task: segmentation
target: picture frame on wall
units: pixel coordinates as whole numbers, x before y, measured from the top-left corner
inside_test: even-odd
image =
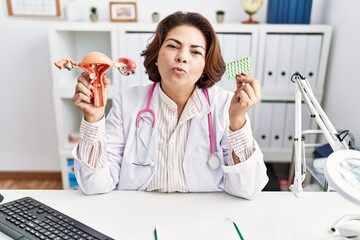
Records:
[[[60,0],[39,0],[35,1],[13,0],[6,0],[6,1],[8,16],[21,17],[61,17],[60,2]]]
[[[137,9],[136,2],[110,2],[110,21],[113,22],[137,22]]]

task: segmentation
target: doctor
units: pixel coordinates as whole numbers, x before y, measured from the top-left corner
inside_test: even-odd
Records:
[[[253,138],[250,122],[246,113],[260,98],[260,88],[258,80],[243,73],[239,73],[236,79],[236,92],[230,92],[215,86],[225,72],[225,66],[216,35],[209,21],[199,14],[188,12],[176,12],[163,19],[157,27],[153,40],[142,54],[145,58],[144,65],[153,84],[127,89],[115,96],[109,113],[105,118],[105,107],[95,108],[91,103],[93,89],[88,81],[88,77],[84,72],[79,76],[73,99],[74,104],[82,110],[83,117],[80,128],[80,140],[73,150],[75,161],[75,174],[80,187],[85,194],[94,194],[110,192],[115,189],[167,192],[205,192],[224,191],[232,195],[252,200],[264,187],[268,180],[262,152]],[[105,78],[105,98],[111,80]]]

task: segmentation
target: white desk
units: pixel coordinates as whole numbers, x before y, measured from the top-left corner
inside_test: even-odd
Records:
[[[296,240],[331,239],[330,226],[339,218],[346,214],[355,213],[360,214],[360,207],[348,201],[335,192],[308,192],[304,198],[296,198],[291,192],[263,192],[254,200],[250,201],[231,196],[224,193],[211,193],[167,194],[160,193],[115,191],[106,194],[91,196],[83,195],[80,191],[68,190],[0,190],[0,193],[4,195],[4,202],[27,196],[30,196],[116,239],[141,240],[154,240],[153,230],[155,225],[160,224],[221,220],[230,217],[238,226],[242,234],[246,240]],[[0,239],[5,239],[4,235],[0,235]]]

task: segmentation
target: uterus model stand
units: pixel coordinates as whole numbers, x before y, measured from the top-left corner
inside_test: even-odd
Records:
[[[107,71],[112,67],[116,67],[123,76],[128,76],[135,71],[136,67],[135,62],[128,58],[123,57],[119,58],[114,61],[112,60],[104,54],[99,52],[91,52],[87,54],[79,63],[69,58],[65,58],[58,61],[54,63],[56,67],[61,70],[64,68],[70,71],[75,67],[79,67],[89,74],[89,81],[94,88],[93,99],[92,99],[94,107],[101,107],[105,105],[104,98],[104,76]]]
[[[338,133],[317,100],[313,92],[307,79],[296,72],[291,78],[291,81],[295,83],[295,116],[294,153],[294,181],[290,188],[291,191],[298,197],[303,197],[303,190],[302,183],[305,179],[306,171],[304,141],[302,138],[301,122],[302,116],[302,112],[301,107],[303,99],[306,106],[310,113],[311,117],[315,119],[321,130],[334,152],[341,150],[349,149],[348,144],[344,140],[348,132],[345,131]]]

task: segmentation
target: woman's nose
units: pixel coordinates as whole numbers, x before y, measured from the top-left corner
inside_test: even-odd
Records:
[[[186,63],[187,61],[186,57],[184,53],[179,53],[176,57],[176,61],[179,62],[181,62]]]

